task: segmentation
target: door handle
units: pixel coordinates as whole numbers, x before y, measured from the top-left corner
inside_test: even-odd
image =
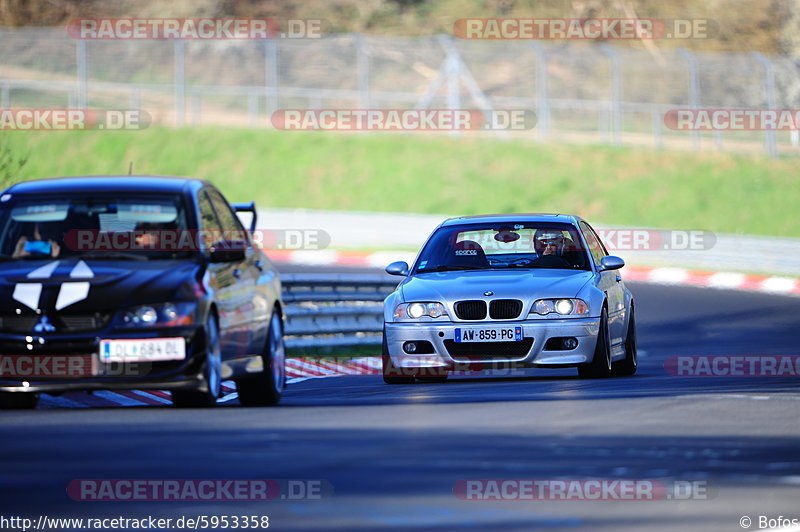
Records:
[[[237,279],[241,277],[241,270],[237,268],[233,270],[233,274]]]
[[[256,260],[254,264],[255,266],[258,270],[263,272],[264,268],[263,267],[263,262],[260,260]]]
[[[620,275],[616,275],[616,280],[617,282],[621,282],[622,281],[622,277]]]

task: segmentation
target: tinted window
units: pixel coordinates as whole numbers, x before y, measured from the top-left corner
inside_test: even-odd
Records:
[[[600,239],[597,236],[588,224],[581,222],[581,229],[588,246],[589,250],[597,264],[599,264],[601,259],[608,254]]]
[[[227,202],[217,190],[209,189],[208,192],[213,206],[219,219],[221,227],[224,233],[223,240],[241,240],[249,243],[249,235],[242,225],[238,217]]]
[[[570,224],[541,222],[508,222],[504,223],[484,224],[478,223],[449,226],[438,229],[426,244],[416,265],[415,273],[455,270],[533,268],[570,269],[588,269],[588,259],[580,244],[580,239],[576,228]]]
[[[187,220],[182,198],[178,196],[128,195],[121,197],[105,194],[84,194],[79,196],[41,197],[18,197],[0,206],[0,253],[20,259],[36,259],[72,256],[87,253],[103,253],[110,254],[114,252],[143,254],[149,258],[164,258],[177,255],[184,255],[192,250],[191,245],[180,247],[177,236],[187,230]]]

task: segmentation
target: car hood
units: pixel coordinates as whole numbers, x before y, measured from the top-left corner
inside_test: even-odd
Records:
[[[419,274],[407,279],[400,287],[403,301],[429,301],[452,302],[465,299],[483,299],[487,297],[503,299],[514,298],[528,301],[543,298],[572,298],[577,296],[583,286],[594,277],[594,272],[547,269],[532,269],[528,270],[503,270],[457,271]],[[489,291],[494,293],[490,296],[483,295]]]
[[[60,311],[80,313],[85,312],[111,311],[133,305],[187,298],[180,291],[189,289],[199,273],[200,264],[185,260],[118,261],[66,258],[67,259],[27,260],[0,263],[0,307],[11,313],[15,309],[40,309],[45,312]]]

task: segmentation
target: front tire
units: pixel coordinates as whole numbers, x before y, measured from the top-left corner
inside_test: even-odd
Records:
[[[18,410],[25,409],[35,409],[38,404],[39,398],[39,394],[35,393],[19,392],[0,392],[0,409]]]
[[[611,376],[611,353],[609,336],[607,311],[605,306],[601,313],[599,328],[596,346],[593,356],[592,362],[578,367],[578,373],[580,378],[589,378],[593,379],[600,378],[607,378]]]
[[[612,372],[614,376],[630,376],[635,374],[637,370],[638,364],[637,343],[635,321],[634,308],[631,304],[629,320],[625,343],[625,357],[622,361],[616,362],[612,365]]]
[[[206,325],[206,357],[204,371],[205,390],[172,390],[171,395],[172,401],[175,406],[185,408],[198,407],[198,408],[215,406],[221,394],[221,352],[218,323],[215,315],[209,314]]]
[[[285,363],[285,348],[283,338],[283,327],[280,315],[274,310],[270,322],[267,343],[263,355],[263,372],[257,375],[252,375],[235,380],[240,404],[244,406],[268,406],[277,405],[280,401],[286,380]]]

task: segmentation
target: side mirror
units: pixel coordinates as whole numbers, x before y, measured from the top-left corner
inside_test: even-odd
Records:
[[[600,271],[612,270],[616,270],[621,268],[625,266],[625,262],[622,258],[615,256],[606,256],[601,259],[600,264]]]
[[[391,275],[406,276],[409,274],[409,265],[404,261],[397,261],[388,265],[385,269],[386,273]]]
[[[244,241],[236,240],[238,241],[221,241],[217,242],[212,246],[209,260],[213,263],[234,262],[244,261],[245,257],[245,252],[247,245]]]

